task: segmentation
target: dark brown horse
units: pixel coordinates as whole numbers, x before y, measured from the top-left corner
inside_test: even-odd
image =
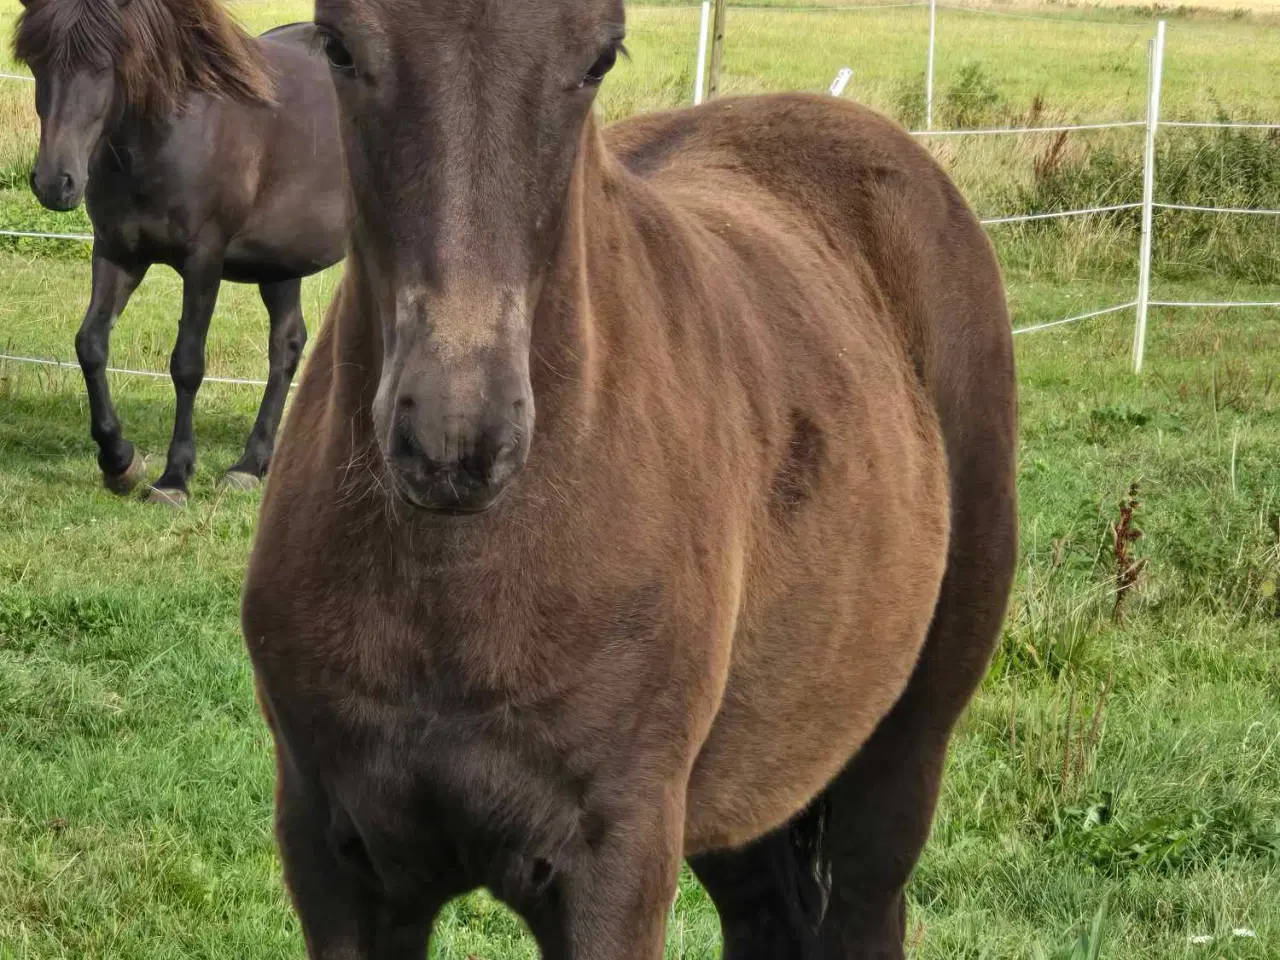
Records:
[[[269,373],[262,403],[242,458],[226,473],[229,484],[241,488],[255,486],[268,467],[286,396],[306,338],[300,299],[301,279],[342,259],[345,241],[345,189],[334,92],[327,65],[314,51],[314,28],[309,24],[279,28],[256,40],[242,33],[216,0],[25,0],[14,39],[15,55],[32,69],[42,136],[31,184],[42,205],[68,211],[85,199],[94,230],[91,299],[75,343],[90,402],[91,429],[106,487],[118,493],[128,493],[144,478],[144,459],[124,437],[109,392],[105,370],[112,327],[151,265],[163,262],[179,271],[184,281],[182,312],[170,368],[177,399],[174,431],[164,472],[148,490],[152,501],[183,503],[195,461],[193,405],[204,375],[206,337],[222,279],[258,284],[270,318]]]
[[[946,176],[897,125],[838,99],[796,95],[728,100],[597,129],[593,94],[622,50],[621,0],[317,0],[316,19],[335,73],[355,210],[347,274],[301,381],[267,488],[244,597],[243,624],[278,759],[277,826],[285,873],[313,958],[421,958],[435,915],[448,898],[484,885],[526,918],[546,958],[658,960],[681,858],[687,856],[717,905],[731,960],[902,957],[905,884],[927,838],[951,729],[982,676],[1005,609],[1015,562],[1015,407],[1011,336],[997,265],[982,229]]]

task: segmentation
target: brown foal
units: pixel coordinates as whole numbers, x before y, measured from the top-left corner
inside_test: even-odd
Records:
[[[484,885],[525,917],[545,957],[563,960],[658,960],[681,858],[687,857],[717,905],[730,960],[902,957],[905,885],[928,834],[951,729],[982,676],[1005,609],[1015,563],[1015,397],[1010,329],[997,264],[978,222],[932,159],[889,120],[832,98],[795,95],[726,100],[599,129],[591,113],[595,91],[622,51],[621,0],[317,0],[316,19],[335,78],[354,210],[347,274],[304,373],[272,468],[245,590],[242,620],[278,762],[277,831],[287,879],[314,960],[422,958],[437,911],[452,897]]]

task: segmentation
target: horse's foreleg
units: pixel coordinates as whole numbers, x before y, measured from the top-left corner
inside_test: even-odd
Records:
[[[75,340],[76,351],[85,381],[89,403],[91,434],[98,447],[98,461],[106,488],[121,494],[129,493],[143,477],[142,460],[131,443],[125,440],[110,394],[106,373],[112,327],[146,273],[146,266],[129,270],[100,256],[95,249],[92,261],[92,291],[89,305]]]
[[[154,485],[149,497],[153,502],[181,504],[187,499],[187,483],[194,471],[195,447],[193,418],[195,398],[204,377],[206,344],[209,326],[216,304],[221,278],[222,262],[220,250],[217,255],[202,255],[189,258],[182,272],[184,280],[183,306],[176,343],[171,357],[170,372],[176,395],[174,428],[164,472]]]
[[[555,879],[554,907],[546,917],[528,917],[539,942],[544,960],[659,960],[663,955],[668,912],[676,892],[682,850],[684,793],[677,798],[641,800],[637,795],[629,813],[615,819],[573,864]]]
[[[301,279],[260,285],[261,296],[270,318],[269,352],[269,375],[258,414],[241,459],[229,469],[225,478],[227,485],[241,490],[256,487],[268,468],[289,387],[298,366],[307,335],[301,307]]]
[[[319,788],[307,788],[283,763],[277,792],[276,831],[286,882],[302,927],[310,960],[423,960],[434,919],[446,900],[443,896],[424,902],[418,898],[411,904],[396,904],[380,893],[378,881],[357,833],[336,829],[334,817]]]

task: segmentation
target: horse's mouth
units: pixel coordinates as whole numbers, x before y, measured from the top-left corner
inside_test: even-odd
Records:
[[[505,496],[508,484],[487,488],[458,490],[456,485],[444,479],[433,480],[424,486],[415,483],[389,464],[385,468],[391,480],[395,496],[409,506],[428,515],[458,519],[473,518],[491,511]]]

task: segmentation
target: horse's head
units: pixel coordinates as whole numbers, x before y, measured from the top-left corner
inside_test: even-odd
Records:
[[[24,0],[13,41],[15,57],[29,66],[35,79],[37,112],[40,120],[40,145],[31,180],[34,193],[43,205],[54,210],[71,210],[83,199],[91,156],[102,135],[129,109],[142,118],[161,118],[179,109],[193,90],[253,103],[270,102],[271,81],[256,45],[237,28],[215,0]]]
[[[373,291],[381,318],[382,368],[373,412],[379,446],[402,496],[421,507],[456,510],[480,510],[493,503],[527,458],[534,417],[530,370],[531,322],[548,265],[560,238],[572,175],[596,90],[622,49],[622,0],[316,0],[316,21],[337,84],[346,154],[356,206],[353,249]]]
[[[79,204],[85,191],[90,156],[107,123],[115,102],[116,73],[113,62],[123,43],[122,17],[117,3],[91,3],[80,0],[26,0],[14,37],[15,56],[29,66],[35,79],[35,103],[40,122],[40,144],[31,179],[32,190],[43,205],[52,210],[71,210]]]

